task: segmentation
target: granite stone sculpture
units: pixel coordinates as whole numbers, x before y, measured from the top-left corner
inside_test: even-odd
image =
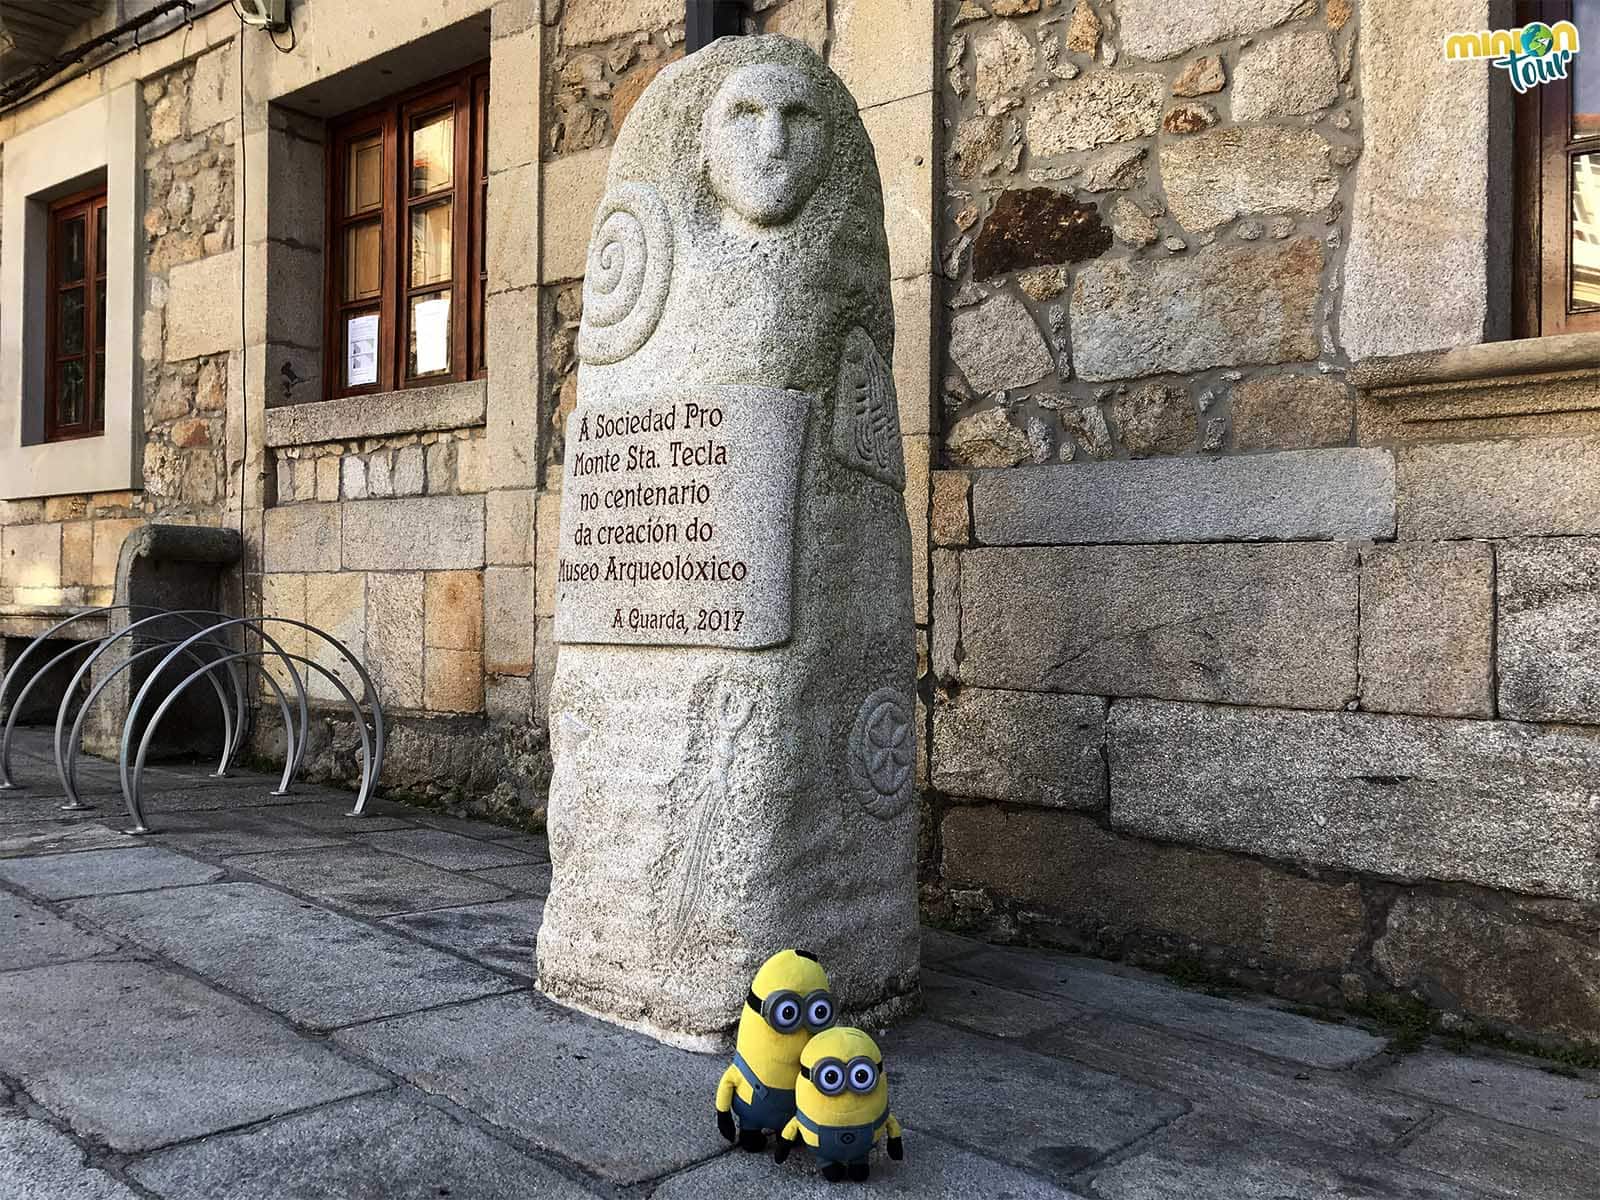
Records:
[[[722,39],[663,71],[634,107],[615,144],[586,267],[577,405],[568,419],[556,609],[559,655],[549,708],[556,765],[548,804],[553,881],[539,937],[539,986],[556,1000],[678,1044],[705,1048],[725,1042],[757,966],[782,946],[805,944],[827,962],[842,1011],[878,1023],[909,1007],[917,992],[915,658],[904,465],[892,374],[893,326],[881,187],[871,147],[851,95],[810,49],[780,36]]]

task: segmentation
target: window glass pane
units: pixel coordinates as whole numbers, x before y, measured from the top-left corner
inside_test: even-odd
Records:
[[[96,253],[96,274],[101,275],[107,274],[106,259],[107,252],[106,241],[107,219],[107,208],[103,203],[96,211],[97,220]]]
[[[106,327],[106,289],[104,281],[94,288],[96,312],[93,336],[95,350],[103,349],[106,339],[105,333]]]
[[[84,291],[81,287],[70,289],[59,294],[56,356],[81,355],[85,347],[85,306]]]
[[[411,196],[421,196],[448,186],[452,178],[453,146],[453,112],[447,111],[429,118],[415,126],[412,132],[410,191]]]
[[[1572,82],[1573,134],[1576,138],[1600,135],[1600,56],[1591,48],[1600,48],[1600,5],[1592,2],[1573,4],[1572,20],[1579,32],[1579,44],[1585,50],[1573,55],[1568,64]]]
[[[84,279],[86,251],[86,219],[80,215],[62,223],[59,241],[59,277],[62,282],[74,282]]]
[[[410,279],[412,287],[420,287],[448,281],[451,277],[452,239],[452,202],[446,201],[413,209],[411,213],[411,258]]]
[[[1573,156],[1572,163],[1571,308],[1600,308],[1600,153]]]
[[[450,368],[450,297],[447,293],[415,297],[411,299],[408,344],[408,376],[413,378],[448,372]]]
[[[348,149],[346,200],[346,215],[353,215],[378,208],[382,205],[382,144],[380,135],[374,135],[351,143]]]
[[[377,221],[370,221],[346,228],[345,234],[344,301],[350,301],[373,298],[380,294],[382,283],[382,251],[381,224]]]
[[[374,312],[348,317],[345,322],[344,356],[345,360],[344,377],[346,386],[351,387],[370,385],[378,382],[378,353],[379,315]]]
[[[84,364],[82,360],[59,364],[57,370],[57,424],[65,426],[82,423],[84,413]]]
[[[103,352],[96,356],[95,362],[94,385],[94,403],[93,412],[102,422],[105,410],[104,398],[105,394],[105,356]]]

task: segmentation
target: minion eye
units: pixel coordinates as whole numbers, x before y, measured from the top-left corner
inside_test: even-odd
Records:
[[[807,1007],[805,1022],[810,1029],[815,1032],[828,1028],[834,1021],[834,1008],[830,997],[823,996],[812,998]]]
[[[799,1027],[802,1017],[801,1008],[799,1002],[793,999],[784,999],[773,1007],[771,1021],[774,1028],[782,1032],[791,1032]]]
[[[876,1085],[878,1078],[878,1069],[869,1062],[858,1060],[850,1065],[849,1072],[849,1086],[852,1091],[863,1094],[871,1092]]]
[[[834,1096],[842,1092],[846,1085],[846,1073],[844,1067],[836,1062],[828,1062],[821,1065],[815,1072],[814,1081],[818,1090],[825,1095]]]

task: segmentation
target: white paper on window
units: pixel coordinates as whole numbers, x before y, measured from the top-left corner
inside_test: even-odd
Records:
[[[448,296],[418,303],[413,310],[413,334],[415,345],[415,374],[420,375],[448,370],[449,366],[449,320],[450,302]]]
[[[351,318],[347,323],[347,386],[357,386],[375,383],[377,379],[377,346],[379,317],[376,313]]]

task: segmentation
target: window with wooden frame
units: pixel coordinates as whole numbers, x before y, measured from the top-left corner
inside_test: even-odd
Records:
[[[1569,60],[1569,77],[1537,84],[1515,98],[1516,143],[1513,321],[1515,337],[1530,337],[1600,330],[1600,5],[1520,0],[1516,7],[1517,28],[1536,22],[1572,21],[1578,27],[1580,51]]]
[[[483,324],[486,242],[488,67],[485,63],[384,101],[337,121],[330,130],[328,167],[329,197],[326,329],[328,396],[337,397],[463,380],[484,374]]]
[[[60,441],[103,434],[105,421],[106,233],[106,189],[102,186],[54,202],[49,209],[48,246],[48,304],[46,316],[46,387],[44,421],[44,441]]]

